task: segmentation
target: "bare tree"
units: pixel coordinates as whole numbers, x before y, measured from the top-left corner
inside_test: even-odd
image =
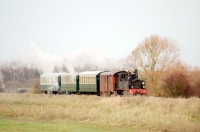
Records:
[[[139,44],[135,49],[136,50],[133,50],[131,55],[127,57],[128,60],[134,62],[136,66],[144,71],[144,74],[146,79],[150,85],[149,86],[151,87],[154,94],[159,95],[158,86],[159,75],[162,71],[166,69],[166,67],[170,65],[175,63],[179,58],[179,54],[180,48],[175,40],[166,37],[162,37],[157,35],[153,35],[151,36],[146,38],[141,42]]]

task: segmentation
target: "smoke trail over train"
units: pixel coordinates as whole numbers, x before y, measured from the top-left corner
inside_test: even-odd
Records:
[[[98,46],[90,48],[83,48],[77,49],[73,51],[66,51],[65,55],[61,57],[61,56],[54,54],[48,53],[41,50],[36,44],[33,43],[29,45],[30,48],[28,53],[26,49],[22,49],[18,50],[18,52],[21,56],[21,60],[22,62],[27,64],[28,65],[36,65],[37,68],[42,69],[44,73],[51,72],[54,70],[55,66],[60,67],[65,66],[69,72],[76,72],[77,69],[100,70],[107,70],[128,69],[133,69],[136,67],[131,66],[126,63],[125,59],[121,58],[116,59],[116,58],[110,55],[109,54],[102,46]]]

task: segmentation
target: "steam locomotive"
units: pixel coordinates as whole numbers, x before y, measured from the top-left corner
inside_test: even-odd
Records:
[[[62,94],[66,93],[67,94],[94,94],[102,96],[121,95],[146,95],[147,91],[145,87],[145,81],[138,78],[138,71],[136,70],[132,72],[124,71],[111,71],[113,72],[105,71],[87,71],[79,73],[55,73],[41,74],[40,77],[40,87],[41,91],[42,91],[47,94],[47,93],[58,94],[58,93]]]

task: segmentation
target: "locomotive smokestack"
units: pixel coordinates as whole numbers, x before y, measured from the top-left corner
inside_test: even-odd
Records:
[[[135,78],[138,79],[138,71],[139,70],[135,69]]]

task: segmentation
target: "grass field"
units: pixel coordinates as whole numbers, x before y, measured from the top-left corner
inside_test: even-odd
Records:
[[[50,122],[28,121],[5,119],[0,119],[0,131],[3,132],[132,132],[132,130],[130,129],[123,128],[117,127],[111,127],[99,125],[97,125],[86,123],[81,123],[57,122]],[[134,130],[136,132],[143,132],[140,130]]]
[[[15,132],[28,131],[65,131],[70,132],[81,131],[79,132],[90,131],[118,131],[122,132],[129,131],[148,131],[179,132],[200,132],[200,98],[191,98],[187,99],[179,98],[175,99],[169,98],[141,97],[140,96],[132,97],[103,97],[93,96],[61,95],[55,95],[20,94],[0,94],[0,131],[17,131]]]

